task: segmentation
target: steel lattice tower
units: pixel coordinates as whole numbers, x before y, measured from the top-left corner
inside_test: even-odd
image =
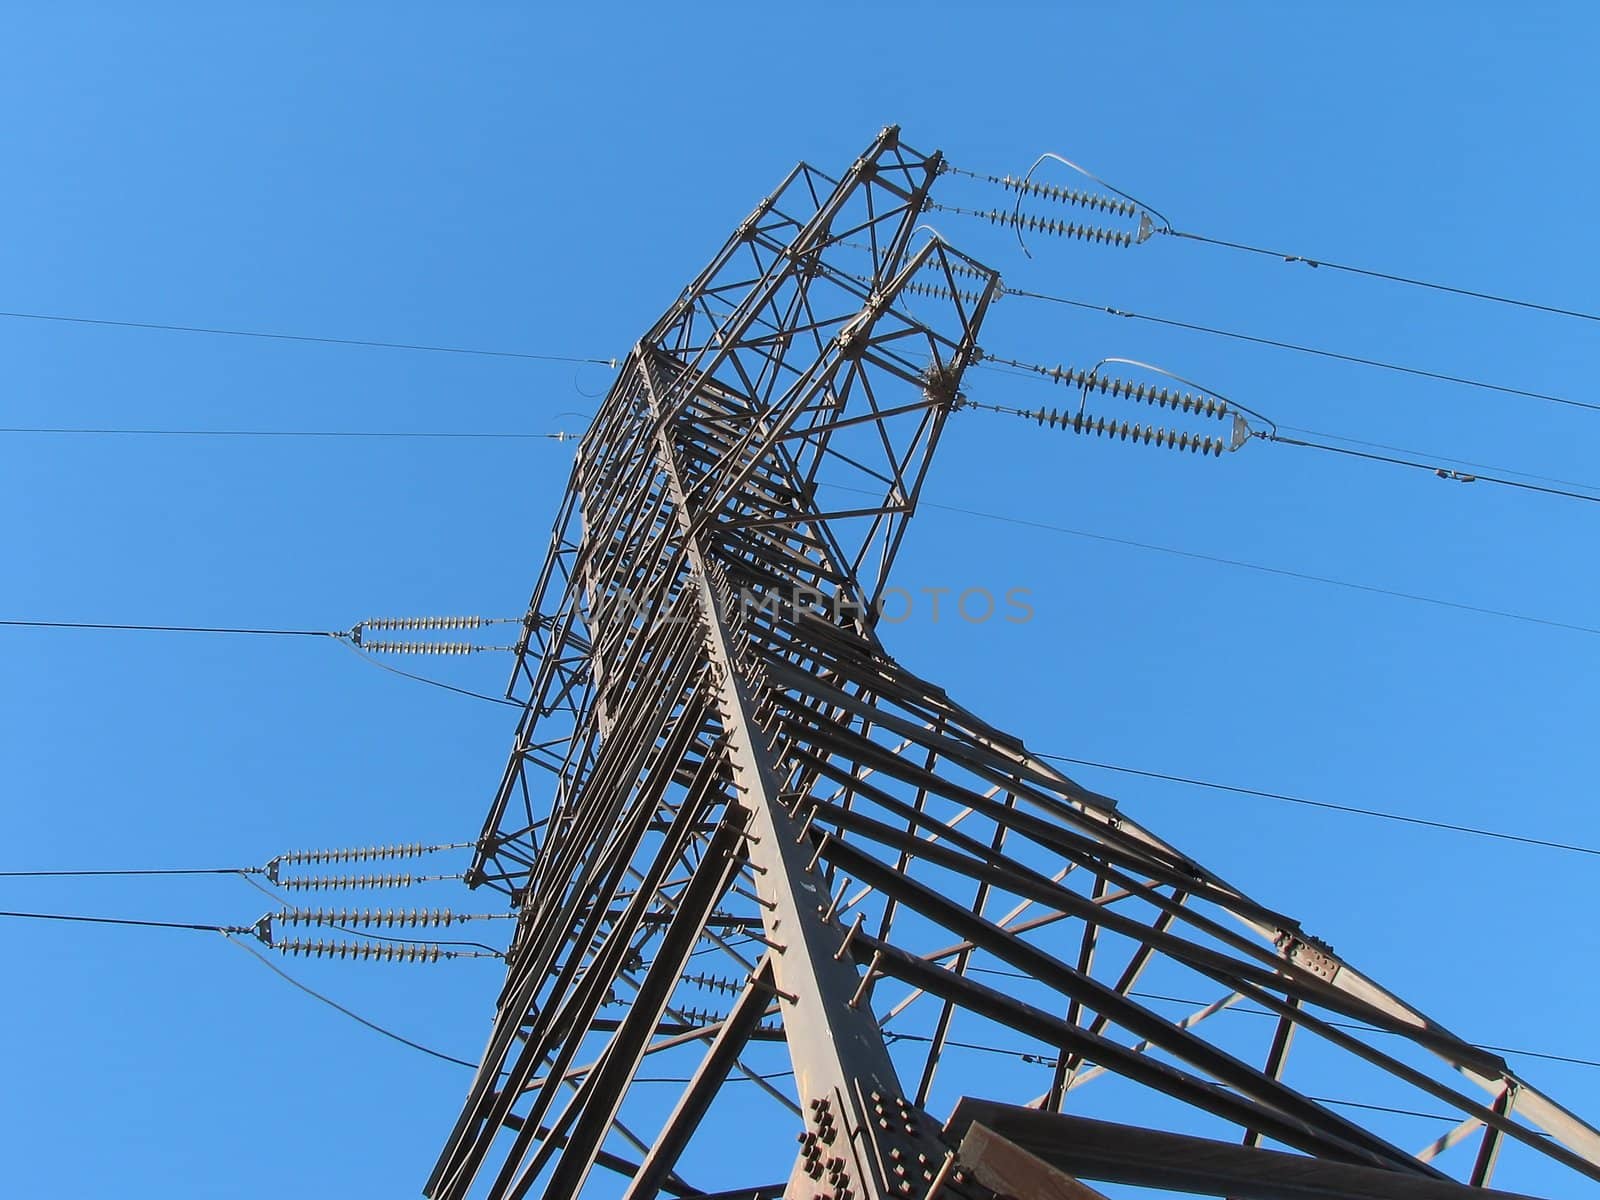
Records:
[[[875,631],[878,600],[999,282],[990,268],[915,230],[943,161],[908,149],[887,128],[838,181],[802,164],[764,201],[632,352],[582,442],[523,636],[512,692],[528,704],[470,879],[510,893],[520,916],[492,1034],[463,1111],[426,1188],[429,1197],[713,1194],[725,1198],[1097,1197],[1082,1180],[1236,1197],[1468,1197],[1512,1142],[1575,1177],[1600,1178],[1600,1134],[1514,1074],[1502,1059],[1446,1032],[1278,912],[1251,899],[894,661]],[[1423,1104],[1460,1122],[1420,1153],[1316,1098],[1304,1081],[1330,1076],[1383,1104]],[[1036,1086],[1012,1070],[950,1070],[953,1053],[990,1044],[1028,1047]],[[1140,989],[1153,981],[1213,997],[1178,1020]],[[1272,1019],[1211,1020],[1235,1005]],[[786,1054],[793,1078],[756,1068]]]

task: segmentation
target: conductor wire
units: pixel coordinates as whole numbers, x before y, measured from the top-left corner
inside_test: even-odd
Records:
[[[1286,263],[1302,263],[1313,268],[1325,267],[1331,270],[1536,311],[1600,323],[1600,314],[1578,310],[1367,268],[1298,255],[1200,234],[1169,228],[1159,231],[1175,237],[1257,255],[1276,258]]]
[[[1600,404],[1568,397],[1394,363],[1376,359],[1158,316],[1036,291],[1007,288],[1006,294],[1028,299],[1043,301],[1179,329],[1261,345],[1468,387],[1600,412]]]
[[[361,1016],[292,976],[247,942],[235,936],[233,931],[224,931],[227,935],[227,940],[249,953],[274,973],[292,986],[369,1029],[403,1045],[438,1059],[473,1070],[477,1070],[478,1064],[439,1051],[414,1041]]]

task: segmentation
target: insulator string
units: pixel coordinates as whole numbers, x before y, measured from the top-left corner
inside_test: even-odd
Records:
[[[597,365],[617,369],[618,359],[533,353],[516,351],[445,346],[225,328],[205,327],[17,311],[0,311],[0,319],[10,319],[141,330],[173,332],[355,347],[404,350],[434,353]]]
[[[1468,387],[1600,412],[1600,403],[1593,402],[1400,364],[1218,328],[1030,290],[1007,288],[1006,294],[1100,313],[1289,351]]]
[[[1116,199],[1098,194],[1033,182],[1030,178],[1017,178],[1010,175],[998,176],[970,171],[947,163],[943,169],[949,173],[996,185],[1006,190],[1129,217],[1136,216],[1140,210],[1137,204],[1125,199]]]
[[[268,940],[266,944],[281,954],[304,957],[411,963],[432,963],[457,959],[500,957],[496,952],[449,950],[436,943],[401,945],[334,940],[289,938]]]
[[[1158,231],[1174,237],[1280,260],[1287,264],[1300,263],[1312,268],[1321,268],[1494,303],[1600,323],[1600,314],[1573,309],[1371,269],[1270,249],[1170,228]]]
[[[1035,374],[1059,384],[1068,384],[1164,408],[1220,419],[1228,418],[1230,409],[1227,401],[1209,394],[1184,392],[1160,386],[1131,382],[1117,377],[1100,374],[1097,369],[1088,371],[1060,365],[1051,367],[1019,360],[985,354],[984,361],[996,362]]]
[[[1225,450],[1235,450],[1239,447],[1224,438],[1207,436],[1096,416],[1081,409],[1070,414],[1054,409],[1025,410],[965,401],[963,407],[992,411],[1032,419],[1041,425],[1070,430],[1075,433],[1106,437],[1219,458]]]
[[[1024,229],[1039,231],[1038,218],[1024,216],[1020,208],[1026,196],[1060,201],[1125,217],[1138,217],[1137,232],[1124,244],[1142,244],[1155,232],[1171,232],[1171,223],[1157,210],[1061,155],[1046,151],[1039,155],[1023,178],[980,174],[958,168],[949,168],[955,173],[996,185],[1016,196],[1008,221],[998,222],[1011,225],[1015,230],[1019,246],[1027,257],[1032,257],[1023,234]],[[1048,160],[1054,160],[1121,198],[1116,200],[1071,188],[1063,188],[1033,183],[1033,174]],[[1058,232],[1045,227],[1044,232]]]
[[[409,873],[348,876],[322,876],[284,879],[278,878],[273,881],[278,887],[288,890],[361,890],[398,889],[412,886],[419,883],[463,879],[463,874],[444,874],[416,875]]]
[[[358,1014],[305,984],[285,971],[244,938],[230,935],[227,941],[245,951],[290,985],[330,1007],[367,1028],[385,1037],[435,1058],[474,1070],[479,1064],[446,1054],[411,1040]]]
[[[963,289],[957,290],[912,281],[908,281],[900,287],[901,294],[909,294],[944,300],[958,300],[970,305],[978,303],[983,297],[980,293]],[[858,274],[851,277],[862,283],[871,284],[876,282],[869,277]]]
[[[1351,447],[1290,437],[1282,434],[1263,435],[1267,441],[1376,462],[1427,471],[1439,478],[1462,483],[1482,482],[1564,498],[1600,503],[1600,496],[1563,488],[1553,487],[1498,476],[1463,472],[1434,463],[1355,449]]]
[[[1025,195],[1054,199],[1048,186],[1031,183],[1033,172],[1048,159],[1066,166],[1133,204],[1137,210],[1154,218],[1152,222],[1141,221],[1141,241],[1154,233],[1278,260],[1286,264],[1301,264],[1314,269],[1319,268],[1514,307],[1593,322],[1600,322],[1600,314],[1406,275],[1262,247],[1251,244],[1178,229],[1154,207],[1132,196],[1062,156],[1047,152],[1039,157],[1022,180],[978,173],[946,165],[947,171],[999,186],[1016,194],[1018,206]],[[1074,189],[1052,189],[1070,193]]]
[[[1476,472],[1465,472],[1439,463],[1289,436],[1264,417],[1267,429],[1254,429],[1235,412],[1231,437],[1214,439],[1091,415],[1082,407],[1071,415],[1052,408],[1029,410],[962,400],[960,407],[1005,413],[1030,418],[1043,425],[1102,436],[1220,456],[1224,449],[1234,452],[1250,438],[1434,473],[1437,478],[1460,483],[1482,482],[1563,498],[1600,503],[1599,494]],[[1148,388],[1100,375],[1097,368],[1088,372],[1060,365],[1053,367],[985,354],[986,362],[1001,364],[1059,384],[1077,384],[1087,396],[1091,390],[1220,418],[1228,413],[1228,402],[1164,388]]]
[[[513,652],[518,648],[513,645],[485,645],[461,642],[414,642],[364,641],[356,643],[360,649],[368,653],[406,655],[462,656],[485,652]]]
[[[1030,214],[1012,213],[997,209],[981,210],[929,202],[928,209],[986,220],[992,224],[1016,229],[1126,248],[1144,241],[1149,236],[1142,227],[1137,234],[1090,225],[1039,217]]]
[[[446,927],[472,921],[514,919],[514,914],[456,913],[448,909],[378,909],[374,910],[284,909],[268,915],[274,924],[317,926],[346,926],[368,928],[393,928]]]
[[[399,859],[420,857],[430,854],[472,847],[476,843],[468,842],[439,844],[413,843],[356,848],[297,850],[278,855],[268,865],[294,865]]]

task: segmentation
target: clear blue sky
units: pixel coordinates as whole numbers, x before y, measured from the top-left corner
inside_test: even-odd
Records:
[[[0,309],[607,357],[624,351],[795,159],[842,167],[885,122],[971,169],[1020,172],[1043,149],[1065,153],[1167,212],[1179,227],[1579,307],[1594,307],[1592,8],[1586,5],[1375,5],[1293,16],[1280,5],[1118,5],[279,6],[11,4],[0,18]],[[1596,845],[1595,637],[931,509],[919,518],[899,568],[902,586],[1030,587],[1037,617],[1027,626],[909,621],[889,632],[890,649],[1036,749]],[[10,868],[245,865],[296,847],[473,838],[502,768],[514,713],[394,679],[330,644],[0,630],[3,859]],[[390,1044],[307,999],[214,936],[4,923],[10,984],[0,1002],[0,1136],[16,1193],[403,1196],[417,1193],[466,1088],[465,1072]],[[519,615],[536,576],[569,462],[571,443],[167,440],[0,435],[0,617],[342,629],[365,617],[446,612]],[[1584,625],[1596,625],[1595,507],[1256,444],[1220,463],[1082,440],[997,416],[964,415],[935,466],[928,499],[1100,534]],[[1082,778],[1467,1037],[1594,1058],[1593,860],[1086,771]],[[3,425],[530,431],[569,428],[609,378],[598,368],[0,320]],[[941,231],[989,256],[1016,285],[1590,399],[1598,328],[1162,240],[1126,252],[1044,240],[1026,261],[1004,239],[944,217]],[[1295,425],[1581,481],[1599,479],[1600,413],[1469,391],[1007,298],[982,339],[995,354],[1088,365],[1106,354],[1153,360]],[[486,1035],[499,973],[482,962],[411,968],[291,963],[305,980],[409,1036],[470,1059]],[[4,881],[0,907],[233,924],[259,916],[266,901],[236,881]],[[1516,1058],[1514,1065],[1580,1112],[1600,1113],[1600,1071]],[[1050,388],[978,371],[972,398],[1007,405],[1064,403]],[[498,690],[503,661],[437,668],[461,685]],[[480,902],[441,884],[432,901],[464,909]],[[1417,1147],[1441,1127],[1414,1119]]]

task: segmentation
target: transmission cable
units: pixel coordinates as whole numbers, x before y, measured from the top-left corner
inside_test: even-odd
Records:
[[[436,1050],[405,1037],[356,1013],[350,1009],[295,978],[248,943],[229,933],[226,940],[249,953],[274,973],[297,989],[318,1000],[365,1027],[403,1045],[438,1059],[474,1070],[478,1069],[478,1064]]]
[[[178,633],[323,638],[341,639],[349,635],[335,631],[294,629],[113,623],[53,621],[46,620],[0,619],[0,626],[11,627],[87,630]]]
[[[236,875],[246,877],[263,876],[278,884],[277,870],[282,866],[301,867],[313,864],[343,863],[414,858],[474,847],[476,842],[418,843],[331,849],[289,851],[276,856],[263,865],[208,868],[141,868],[12,870],[0,871],[0,878],[158,877],[169,876]],[[268,892],[273,901],[282,902],[280,897]]]
[[[566,431],[544,432],[494,431],[399,431],[329,430],[207,429],[15,426],[0,428],[0,434],[23,435],[135,436],[189,438],[301,438],[393,440],[400,439],[431,440],[554,440],[560,442],[578,439],[582,435]]]
[[[0,911],[0,918],[12,918],[85,923],[144,928],[163,928],[223,934],[230,943],[245,950],[288,983],[362,1025],[395,1041],[433,1057],[475,1070],[478,1064],[446,1054],[416,1042],[363,1017],[293,977],[240,937],[255,933],[251,927],[156,921],[63,914],[10,911]]]
[[[1415,460],[1342,446],[1291,437],[1278,433],[1258,433],[1263,439],[1271,443],[1299,447],[1392,465],[1428,471],[1440,477],[1466,483],[1481,482],[1583,501],[1600,503],[1600,495],[1485,474],[1468,474],[1443,468],[1434,463]]]
[[[1046,1052],[1025,1051],[1007,1047],[999,1047],[944,1038],[943,1046],[990,1053],[1013,1058],[1026,1064],[1053,1067],[1058,1065],[1057,1057]],[[1307,1098],[1320,1103],[1443,1121],[1458,1121],[1459,1117],[1455,1116],[1333,1098],[1309,1096]],[[932,1044],[934,1040],[931,1036],[884,1030],[884,1039],[891,1044],[901,1040]],[[995,971],[986,973],[1013,975],[1025,979],[1033,978],[1020,973]],[[966,970],[977,972],[985,969],[969,966]]]
[[[1469,1042],[1478,1049],[1499,1053],[1536,1058],[1592,1068],[1600,1068],[1600,1060],[1596,1060],[1541,1051]],[[1198,1009],[1206,1006],[1208,1002],[1134,989],[1129,989],[1126,996],[1175,1004]],[[1356,1022],[1325,1020],[1326,1024],[1335,1028],[1402,1038],[1410,1038],[1406,1031],[1387,1029]],[[965,968],[965,972],[1025,980],[1037,980],[1034,976],[1009,969],[968,964]],[[1237,1015],[1250,1015],[1278,1019],[1280,1014],[1242,1004],[1229,1006],[1219,1011]]]
[[[1600,484],[1557,477],[1500,465],[1352,437],[1346,435],[1273,422],[1275,428],[1370,448],[1420,456],[1482,471],[1494,471],[1523,478],[1585,489],[1591,493],[1600,493]],[[1075,373],[1066,368],[1051,368],[990,356],[974,365],[981,369],[1038,382],[1041,376],[1047,376],[1053,380],[1058,370],[1064,377]],[[1064,415],[1048,411],[1020,409],[968,400],[963,400],[962,407],[1011,414],[1037,420],[1042,416],[1053,425],[1063,423],[1077,429],[1077,425],[1068,414],[1064,422],[1051,419]]]
[[[23,919],[145,928],[159,928],[218,933],[228,935],[238,933],[247,934],[253,932],[250,927],[175,922],[69,914],[45,913],[21,911],[0,911],[0,918]]]
[[[1120,357],[1104,358],[1087,372],[1063,365],[1051,366],[987,354],[984,363],[998,370],[1010,369],[1060,385],[1077,385],[1080,397],[1077,409],[1040,408],[1032,410],[962,399],[959,407],[1013,415],[1075,433],[1095,435],[1199,453],[1203,457],[1216,457],[1239,449],[1253,439],[1319,450],[1389,464],[1430,471],[1438,477],[1462,483],[1481,482],[1582,501],[1600,502],[1600,495],[1571,488],[1540,485],[1482,473],[1470,474],[1438,465],[1438,461],[1418,461],[1283,436],[1277,423],[1260,413],[1153,364]],[[1232,434],[1217,437],[1097,416],[1086,409],[1088,397],[1094,389],[1114,395],[1224,419],[1232,412]],[[1147,391],[1145,385],[1099,375],[1101,366],[1120,363],[1157,373],[1199,390],[1198,396],[1157,386]],[[1253,425],[1243,417],[1246,413],[1260,424]],[[1537,479],[1532,473],[1510,472]]]
[[[1600,412],[1600,404],[1474,378],[1433,371],[1401,364],[1224,329],[1041,292],[1007,287],[1004,293],[1022,298],[1048,302],[1133,320],[1261,345],[1453,384]]]
[[[179,876],[232,875],[261,872],[261,868],[206,868],[186,869],[133,869],[0,871],[0,878],[52,878],[97,877]]]
[[[1370,817],[1599,857],[1597,848],[1363,808],[1133,768],[1040,751],[1040,757],[1190,785]],[[260,874],[263,868],[212,868],[204,869],[88,871],[50,871],[0,872],[0,878],[109,875]],[[365,655],[359,657],[387,671],[470,698],[524,710],[525,703],[481,693],[408,672]],[[1542,619],[1476,609],[1451,602],[1399,593],[1388,593],[1412,599],[1427,599],[1434,603],[1549,624]],[[1562,626],[1598,634],[1600,629],[1572,626]],[[1384,591],[1354,584],[1341,584],[1366,590]],[[1255,568],[1280,573],[1277,568]]]
[[[1600,626],[1591,626],[1478,605],[1305,572],[1059,525],[1033,519],[920,499],[918,506],[1110,544],[1159,553],[1286,578],[1426,604],[1454,610],[1592,635],[1600,635]],[[824,482],[821,486],[869,495],[869,490]]]
[[[1600,857],[1600,848],[1558,841],[1325,801],[1141,769],[1041,751],[1038,756],[1046,759],[1182,784],[1333,811],[1568,852]]]
[[[548,354],[518,351],[309,335],[231,328],[190,326],[174,324],[107,319],[23,311],[0,311],[0,318],[128,329],[174,332],[294,342],[524,360],[598,365],[616,369],[617,359],[609,358]]]
[[[453,653],[475,650],[500,650],[506,647],[469,646],[465,643],[362,643],[349,631],[87,622],[10,619],[0,619],[0,627],[103,631],[292,637],[331,639],[353,651],[361,660],[393,674],[437,688],[500,705],[522,709],[526,706],[517,701],[476,691],[401,669],[383,662],[364,650],[369,649],[380,652],[407,651]],[[392,621],[362,623],[355,628],[411,627]],[[509,623],[510,619],[424,619],[419,621],[470,620],[482,624]],[[423,623],[420,628],[434,627]]]
[[[1600,322],[1600,314],[1578,310],[1387,272],[1298,255],[1186,231],[1170,228],[1156,230],[1174,237],[1267,257],[1277,258],[1286,263],[1302,263],[1312,268],[1322,268],[1480,300],[1594,322]]]
[[[355,653],[360,660],[395,675],[449,692],[499,705],[525,710],[527,705],[508,698],[479,692],[405,670],[363,653],[348,641],[339,642]]]

